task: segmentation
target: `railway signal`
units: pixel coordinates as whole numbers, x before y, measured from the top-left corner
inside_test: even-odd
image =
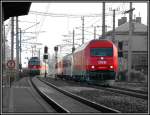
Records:
[[[58,51],[58,46],[56,46],[54,47],[55,55],[55,63],[57,66],[57,57],[58,53],[57,55]],[[57,72],[57,69],[55,72],[55,80],[57,80],[57,74],[56,76]]]
[[[58,47],[56,45],[54,48],[55,53],[56,52],[58,51]]]
[[[43,58],[45,61],[45,78],[46,76],[46,61],[48,58],[48,47],[46,45],[44,48],[44,53]]]
[[[44,53],[47,54],[48,52],[48,47],[46,45],[44,48]]]
[[[119,42],[118,43],[118,57],[123,57],[123,42],[121,41]]]
[[[46,45],[44,48],[44,52],[43,59],[46,59],[44,60],[48,59],[48,47]]]
[[[43,59],[48,59],[48,55],[46,54],[44,54],[43,57]]]

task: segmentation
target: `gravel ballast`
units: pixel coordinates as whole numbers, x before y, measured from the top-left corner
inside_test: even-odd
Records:
[[[63,89],[71,92],[85,98],[100,104],[102,104],[109,107],[120,111],[124,113],[147,113],[148,111],[148,100],[146,100],[139,98],[134,97],[121,94],[115,93],[109,91],[93,88],[88,85],[84,83],[76,82],[72,81],[68,81],[59,79],[60,80],[54,80],[54,78],[50,78],[49,77],[47,78],[41,78],[46,80],[47,81],[54,84],[55,85]]]

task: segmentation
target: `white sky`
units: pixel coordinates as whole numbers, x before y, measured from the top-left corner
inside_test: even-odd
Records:
[[[30,34],[28,33],[24,34],[22,39],[26,39],[30,38],[25,36],[36,37],[38,38],[36,39],[25,42],[36,42],[44,44],[41,46],[37,46],[37,48],[41,48],[41,57],[43,54],[43,48],[46,44],[49,48],[49,51],[50,55],[54,54],[54,46],[67,43],[62,41],[64,39],[72,39],[72,35],[68,33],[72,33],[73,29],[74,28],[83,26],[82,25],[82,23],[81,16],[86,15],[98,14],[102,14],[102,3],[99,2],[95,3],[60,3],[56,3],[52,2],[54,3],[32,3],[31,6],[30,11],[33,11],[57,14],[65,14],[65,15],[64,17],[53,17],[49,15],[50,16],[37,15],[30,12],[29,13],[28,15],[19,17],[19,20],[24,21],[28,21],[33,22],[35,23],[19,22],[19,26],[24,30],[29,27],[31,27],[30,29],[26,30],[26,32],[36,32],[40,31],[42,32],[38,34],[40,35]],[[121,2],[123,3],[106,3],[105,6],[106,11],[106,15],[109,14],[109,16],[106,16],[105,19],[106,20],[105,24],[112,27],[113,23],[112,18],[112,11],[109,10],[109,8],[115,9],[119,8],[121,10],[115,13],[117,14],[118,13],[129,9],[129,3],[125,3]],[[85,27],[89,27],[84,29],[90,32],[84,32],[84,33],[89,35],[85,35],[85,42],[89,40],[93,39],[94,34],[93,36],[94,30],[92,26],[91,28],[92,25],[97,26],[97,25],[101,26],[102,24],[102,16],[98,16],[100,17],[85,17]],[[135,8],[133,15],[134,18],[134,14],[137,18],[140,15],[142,18],[142,23],[146,25],[147,25],[147,4],[145,3],[133,3],[133,8]],[[75,34],[81,34],[79,35],[75,35],[75,43],[77,43],[81,44],[82,33],[82,29],[75,29]],[[31,52],[26,52],[25,50],[22,54],[23,65],[25,60],[26,61],[25,57],[31,57]],[[62,53],[69,52],[69,48],[71,52],[71,47],[63,47],[61,52],[58,54]],[[122,14],[118,15],[116,15],[116,28],[118,25],[118,20],[125,15]],[[78,15],[78,18],[68,17],[66,15],[73,15]],[[97,29],[97,34],[101,35],[101,27]],[[29,48],[31,51],[31,45],[25,45],[23,49],[25,49],[25,46]],[[38,22],[41,22],[35,26],[32,27],[31,26]],[[62,35],[70,35],[71,37],[65,37]],[[127,16],[127,21],[128,19],[128,15],[130,14],[126,14],[125,16]],[[112,28],[108,28],[107,30],[112,30]]]

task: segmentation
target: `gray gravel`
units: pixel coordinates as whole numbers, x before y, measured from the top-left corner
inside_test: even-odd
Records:
[[[62,80],[55,80],[52,78],[46,78],[46,80],[54,84],[59,87],[71,92],[88,99],[97,103],[99,103],[114,109],[116,109],[124,113],[147,113],[148,111],[148,101],[146,100],[134,97],[121,94],[113,93],[109,91],[106,91],[98,89],[93,88],[88,85],[79,83],[79,82],[70,81]]]
[[[148,92],[148,83],[145,82],[137,83],[136,82],[134,83],[120,82],[115,82],[114,86],[123,87],[121,88],[126,88],[134,90],[138,90]]]

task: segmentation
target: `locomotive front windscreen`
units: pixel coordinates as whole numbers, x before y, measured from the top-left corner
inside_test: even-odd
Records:
[[[113,48],[91,48],[90,53],[91,51],[91,56],[113,56]]]
[[[27,64],[32,65],[40,65],[40,61],[29,61],[29,63]]]
[[[31,57],[31,58],[28,63],[28,65],[40,65],[40,61],[38,57]]]

